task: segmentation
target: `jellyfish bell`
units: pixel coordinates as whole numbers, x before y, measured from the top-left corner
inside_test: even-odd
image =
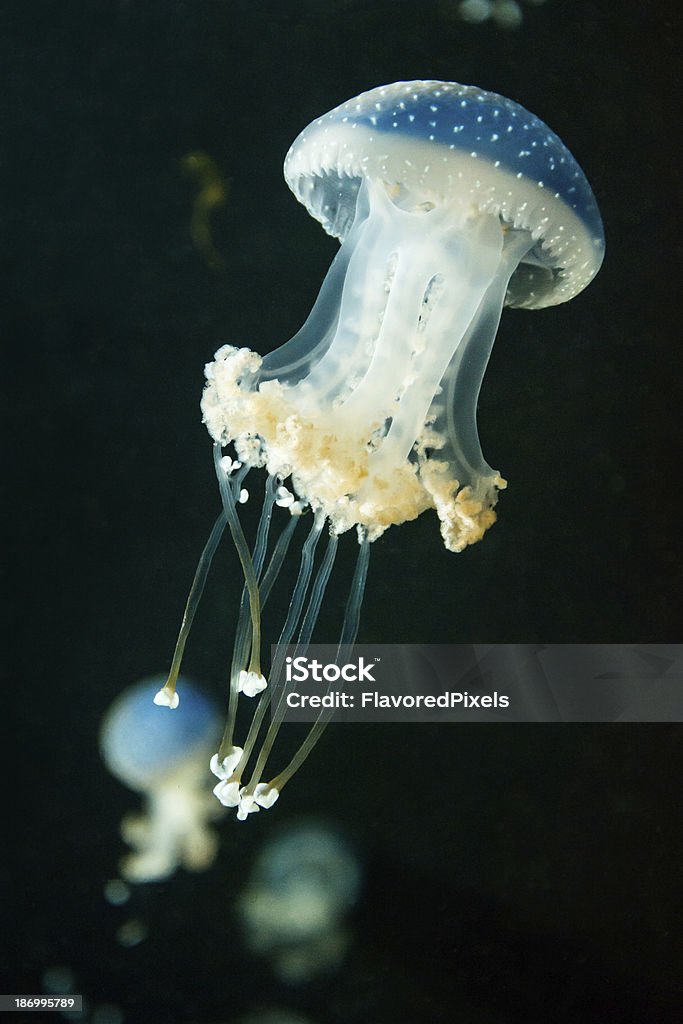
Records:
[[[248,678],[259,680],[260,601],[269,588],[259,581],[264,559],[258,540],[251,558],[236,515],[245,472],[264,468],[269,482],[264,509],[279,503],[293,518],[310,509],[313,521],[280,643],[309,641],[334,558],[338,536],[356,528],[360,554],[339,645],[355,640],[370,547],[387,529],[435,509],[446,549],[457,552],[480,540],[494,522],[498,493],[507,483],[482,455],[476,424],[476,402],[504,304],[532,310],[561,303],[577,295],[595,276],[603,260],[604,236],[598,208],[584,174],[561,140],[540,120],[513,101],[475,87],[436,81],[413,81],[376,88],[345,103],[313,122],[296,139],[285,158],[285,177],[295,196],[341,245],[306,323],[290,341],[264,357],[246,348],[223,346],[207,366],[202,413],[212,439],[225,517],[240,551],[252,621],[250,642],[239,628],[231,680],[231,706]],[[272,803],[293,772],[287,769],[268,784],[260,781],[276,721],[272,724],[248,786],[242,787],[241,772],[255,741],[252,730],[244,748],[232,745],[232,711],[216,766],[225,761],[218,795],[237,802],[241,816]],[[305,605],[315,545],[325,526],[329,545]],[[174,699],[171,679],[164,698]],[[236,459],[221,453],[230,444]]]
[[[586,286],[600,267],[604,245],[600,217],[588,183],[569,151],[547,127],[517,104],[481,89],[439,82],[409,82],[372,90],[338,107],[306,128],[286,154],[285,177],[295,195],[342,245],[309,321],[291,341],[263,359],[247,350],[222,347],[208,368],[202,407],[208,431],[221,445],[233,441],[240,460],[291,480],[295,498],[321,512],[337,534],[359,525],[372,542],[391,526],[412,519],[430,507],[437,510],[446,547],[457,552],[480,539],[493,520],[501,476],[485,463],[478,441],[475,414],[478,393],[504,304],[536,309],[568,300]]]
[[[192,870],[203,870],[213,861],[218,845],[209,823],[220,815],[207,787],[206,764],[220,733],[220,722],[214,702],[192,682],[182,677],[183,707],[181,712],[170,715],[154,705],[153,696],[163,681],[163,677],[152,677],[130,687],[116,698],[103,717],[100,734],[101,755],[111,773],[131,789],[145,796],[145,808],[141,814],[127,816],[122,823],[122,835],[133,851],[122,861],[121,872],[128,881],[145,882],[167,877],[180,865]]]

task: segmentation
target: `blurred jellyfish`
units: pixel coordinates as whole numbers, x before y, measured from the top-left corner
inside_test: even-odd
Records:
[[[517,28],[521,25],[523,18],[522,10],[519,4],[514,0],[495,0],[492,4],[491,15],[494,21],[500,28],[509,29]]]
[[[101,727],[100,744],[103,759],[111,773],[132,789],[145,795],[145,808],[143,814],[127,816],[122,820],[121,835],[134,850],[120,864],[122,875],[130,882],[146,882],[169,877],[179,865],[194,871],[206,869],[213,860],[217,849],[216,837],[207,823],[220,817],[220,810],[207,788],[206,762],[220,735],[220,723],[215,704],[194,684],[183,678],[183,705],[177,714],[168,715],[151,702],[164,679],[153,676],[124,691],[106,711]]]
[[[498,28],[507,29],[517,29],[523,22],[523,11],[521,5],[515,0],[461,0],[457,8],[457,13],[461,20],[474,24],[480,24],[491,19]],[[546,0],[523,0],[529,6],[541,6]]]
[[[104,886],[104,895],[107,902],[114,906],[122,906],[130,900],[131,892],[130,887],[120,879],[109,879]]]
[[[63,965],[55,965],[44,969],[41,979],[43,991],[50,994],[57,994],[61,995],[73,993],[75,989],[75,975],[71,968]]]
[[[227,723],[211,768],[220,780],[214,791],[223,805],[237,808],[238,819],[272,805],[318,741],[329,717],[324,711],[290,762],[273,776],[265,771],[284,716],[285,702],[281,697],[264,738],[258,743],[271,695],[261,667],[261,611],[278,576],[296,525],[306,514],[309,526],[271,674],[277,679],[289,643],[297,643],[302,655],[310,642],[333,569],[340,534],[357,535],[357,559],[338,639],[339,657],[346,661],[357,634],[371,546],[388,529],[435,510],[446,549],[456,553],[479,541],[496,520],[495,505],[507,481],[487,463],[480,446],[476,418],[478,396],[504,305],[534,310],[567,302],[587,286],[601,267],[604,251],[603,224],[589,183],[564,143],[539,119],[513,101],[475,87],[436,81],[400,82],[363,93],[314,121],[293,143],[285,159],[285,178],[298,200],[341,244],[307,322],[291,340],[264,357],[246,348],[223,346],[207,366],[202,412],[214,445],[214,463],[223,506],[200,561],[188,600],[168,679],[154,699],[172,709],[178,702],[176,683],[186,639],[215,549],[227,524],[240,557],[245,582],[233,649]],[[264,501],[253,551],[248,547],[237,510],[247,498],[246,475],[264,469]],[[261,696],[245,740],[237,746],[234,736],[239,695]],[[269,525],[281,517],[278,542],[269,546]],[[316,563],[316,546],[326,532],[324,552]]]
[[[348,942],[348,934],[344,924],[346,915],[357,899],[360,883],[360,870],[357,858],[349,846],[335,830],[319,823],[304,823],[289,828],[267,843],[257,857],[248,883],[239,898],[237,908],[243,927],[245,944],[253,952],[268,958],[276,975],[290,984],[298,984],[335,967],[343,960]]]
[[[145,941],[148,936],[148,927],[146,923],[138,918],[129,918],[120,925],[116,931],[116,940],[123,948],[133,948]],[[155,879],[142,879],[145,881]]]
[[[485,21],[491,16],[491,5],[490,0],[462,0],[457,9],[462,20],[470,23],[477,24]]]

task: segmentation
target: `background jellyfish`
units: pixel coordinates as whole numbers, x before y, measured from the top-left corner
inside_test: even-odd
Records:
[[[360,884],[360,870],[357,858],[348,843],[333,829],[320,823],[306,822],[291,826],[269,841],[258,854],[248,881],[238,900],[237,908],[243,928],[245,942],[250,951],[270,959],[274,971],[281,979],[293,984],[301,983],[338,965],[345,954],[348,938],[344,924],[345,918],[356,901]]]
[[[203,553],[188,603],[169,679],[154,699],[173,708],[177,702],[176,678],[185,641],[213,553],[227,523],[242,563],[245,582],[231,670],[228,722],[212,767],[219,780],[215,794],[240,817],[272,805],[318,739],[328,718],[323,713],[288,766],[265,782],[264,771],[282,719],[282,698],[245,784],[245,769],[256,746],[270,694],[263,694],[242,747],[233,742],[238,693],[253,697],[267,686],[260,662],[260,617],[298,520],[307,512],[310,523],[273,673],[278,674],[285,644],[308,646],[331,574],[340,534],[357,531],[358,559],[339,640],[340,653],[355,641],[371,544],[388,529],[435,509],[446,549],[457,552],[479,541],[496,519],[494,508],[506,480],[484,460],[477,433],[476,404],[504,304],[531,309],[563,303],[581,291],[599,271],[605,249],[602,223],[590,186],[570,152],[545,124],[515,102],[475,87],[436,81],[414,81],[376,88],[347,102],[310,124],[293,143],[285,159],[285,177],[294,194],[341,244],[307,322],[291,340],[265,358],[248,349],[224,345],[207,366],[202,412],[214,445],[214,462],[224,508]],[[266,470],[265,498],[256,541],[250,553],[236,510],[247,498],[246,475],[257,468]],[[289,513],[289,521],[267,559],[270,522],[275,505]],[[328,542],[314,572],[316,546],[324,531]]]
[[[168,715],[151,702],[163,678],[151,677],[125,690],[108,709],[102,721],[100,740],[102,757],[110,771],[130,788],[145,795],[145,807],[141,814],[125,816],[121,826],[122,837],[134,850],[120,864],[121,874],[129,881],[146,882],[166,878],[180,866],[196,871],[205,869],[213,861],[217,848],[216,838],[208,823],[220,817],[220,809],[206,787],[206,761],[215,746],[220,727],[217,711],[212,701],[194,684],[183,678],[183,707],[178,714]]]
[[[522,24],[523,18],[522,6],[515,0],[462,0],[457,7],[458,16],[464,21],[474,24],[479,24],[491,19],[497,28],[506,29],[516,29]],[[546,0],[524,0],[528,6],[539,6]]]

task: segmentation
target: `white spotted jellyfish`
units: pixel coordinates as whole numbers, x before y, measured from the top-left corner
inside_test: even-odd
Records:
[[[123,878],[133,882],[150,882],[168,877],[180,866],[197,872],[211,865],[217,851],[217,838],[209,823],[222,815],[206,783],[206,764],[220,734],[221,721],[215,703],[193,683],[182,677],[183,706],[177,715],[161,715],[151,701],[165,677],[153,677],[131,686],[116,698],[103,717],[100,734],[100,747],[103,760],[113,775],[133,790],[145,795],[145,807],[142,813],[124,817],[121,828],[122,836],[133,850],[122,861],[120,867]]]
[[[214,791],[224,805],[237,808],[238,819],[272,805],[317,741],[330,715],[323,712],[288,765],[272,776],[265,769],[285,711],[281,696],[264,737],[259,741],[271,694],[260,663],[261,611],[276,580],[297,523],[306,516],[310,522],[270,678],[278,678],[285,645],[295,643],[305,653],[331,576],[339,535],[355,530],[359,552],[339,639],[340,657],[356,639],[371,546],[386,530],[434,509],[446,549],[455,553],[480,540],[495,521],[498,495],[507,481],[485,461],[475,421],[478,396],[504,305],[535,310],[569,301],[588,285],[600,268],[604,252],[603,228],[595,198],[581,168],[561,140],[541,120],[513,101],[472,86],[436,81],[411,81],[376,88],[342,104],[309,125],[293,143],[285,159],[284,177],[299,201],[341,245],[307,321],[287,343],[264,357],[245,347],[222,346],[208,365],[201,412],[214,444],[214,462],[224,506],[201,557],[184,616],[169,677],[155,701],[170,708],[177,704],[176,682],[184,647],[214,552],[227,523],[237,546],[245,581],[233,652],[226,727],[211,767],[220,780]],[[259,528],[251,551],[236,510],[249,497],[244,480],[259,469],[266,473],[265,495]],[[242,746],[235,742],[238,695],[261,696]],[[285,520],[276,543],[269,543],[271,520]],[[328,536],[324,553],[315,563],[315,548],[323,532]]]

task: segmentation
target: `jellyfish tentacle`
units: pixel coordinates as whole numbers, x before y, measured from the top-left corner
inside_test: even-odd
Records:
[[[339,317],[338,294],[347,272],[347,267],[354,249],[351,242],[338,251],[327,274],[312,310],[302,327],[290,340],[274,352],[264,357],[261,374],[261,380],[285,379],[293,383],[308,372],[312,361],[322,358],[334,335]]]
[[[272,588],[278,577],[291,542],[295,530],[301,517],[297,515],[291,515],[288,523],[279,536],[260,585],[261,609],[265,607]],[[231,755],[237,751],[242,755],[242,748],[233,746],[233,740],[237,710],[237,691],[235,697],[229,705],[228,715],[217,757],[217,764],[224,765],[224,771],[218,777],[224,780],[230,777],[240,758],[234,759]],[[249,630],[243,629],[239,642],[236,640],[231,671],[231,680],[234,673],[234,666],[239,663],[244,664],[246,660],[249,641]],[[262,698],[267,705],[265,693]]]
[[[230,674],[231,679],[238,679],[240,671],[245,667],[251,637],[249,630],[251,610],[251,602],[249,589],[245,581],[242,592]],[[251,557],[256,578],[260,578],[267,548],[268,536],[275,499],[276,479],[269,475],[267,479],[255,545]],[[263,597],[260,592],[260,611],[263,611]]]
[[[257,535],[252,557],[257,580],[261,576],[267,548],[269,532],[278,484],[278,479],[269,474],[267,478],[261,515],[257,531]]]
[[[396,236],[382,207],[369,214],[365,208],[371,194],[370,186],[364,182],[359,197],[365,200],[359,225],[344,242],[344,246],[353,245],[353,253],[348,261],[346,276],[339,284],[337,298],[339,313],[334,334],[322,358],[311,361],[308,375],[293,391],[292,398],[306,408],[330,407],[341,398],[345,397],[354,382],[361,379],[373,351],[382,323],[389,296],[389,284],[392,274],[391,263]],[[369,260],[368,253],[378,254],[378,258]]]
[[[344,620],[337,652],[337,661],[347,661],[352,647],[357,637],[370,557],[370,543],[365,534],[360,539],[357,562],[345,610]],[[324,709],[318,716],[301,745],[285,768],[264,786],[261,792],[255,794],[257,803],[263,807],[270,807],[275,801],[286,784],[300,768],[321,737],[333,715],[333,709]],[[265,804],[264,800],[271,801]],[[272,797],[274,791],[277,795]]]
[[[359,550],[357,562],[345,610],[343,626],[338,648],[338,657],[346,659],[348,650],[355,643],[360,623],[360,616],[364,595],[370,556],[370,541],[366,530],[359,527]]]
[[[241,749],[233,746],[233,737],[236,718],[241,676],[246,664],[253,633],[251,629],[251,603],[249,589],[245,580],[240,601],[238,620],[231,661],[227,719],[221,744],[217,755],[220,763],[225,764],[238,749],[241,755]],[[269,475],[267,479],[255,545],[251,558],[257,580],[261,573],[266,552],[269,531],[275,499],[276,479]],[[233,494],[239,493],[241,480],[233,486]],[[260,597],[260,613],[263,607],[263,598]]]
[[[302,548],[301,559],[298,576],[290,603],[286,620],[278,640],[278,648],[283,648],[289,644],[301,617],[304,602],[312,573],[315,553],[325,522],[325,516],[319,512],[315,514],[309,535]]]
[[[448,445],[456,463],[455,473],[466,480],[493,474],[482,453],[477,429],[476,410],[484,374],[491,354],[501,316],[510,277],[534,243],[529,232],[512,230],[505,233],[501,261],[498,271],[482,298],[480,304],[465,336],[444,374],[443,382],[445,418],[444,430],[448,438]]]
[[[291,542],[293,534],[301,518],[299,515],[290,515],[290,519],[278,539],[267,568],[260,583],[261,607],[263,608],[277,579]]]
[[[328,537],[328,542],[325,554],[313,586],[309,603],[299,634],[297,645],[297,649],[307,649],[317,621],[329,578],[333,568],[338,546],[338,536],[331,532]]]
[[[271,667],[271,674],[276,675],[281,671],[285,649],[290,643],[300,621],[313,569],[316,548],[320,538],[325,521],[324,515],[319,512],[315,514],[309,535],[302,548],[299,572],[290,603],[287,616],[278,640],[275,659]]]
[[[261,671],[260,656],[261,618],[259,590],[254,566],[239,518],[236,511],[234,498],[229,481],[229,476],[222,464],[222,445],[218,442],[213,442],[214,465],[226,517],[241,564],[249,596],[252,630],[251,654],[248,667],[246,671],[248,677],[254,677],[254,681],[261,679],[265,685],[265,679]]]
[[[228,520],[222,511],[214,524],[200,557],[186,603],[167,679],[164,685],[154,698],[157,704],[176,708],[178,702],[176,688],[186,644],[205,585],[213,558],[224,532]]]
[[[271,673],[273,677],[281,672],[285,652],[301,619],[304,603],[312,573],[314,553],[325,521],[323,515],[317,514],[311,532],[302,552],[300,571],[285,625],[281,633]],[[318,616],[337,550],[337,536],[329,535],[326,551],[315,577],[299,634],[297,651],[306,650]],[[271,723],[260,750],[248,784],[239,791],[240,798],[238,818],[243,821],[249,811],[259,810],[254,795],[261,785],[261,777],[268,757],[277,736],[284,714],[284,693],[275,709]],[[247,740],[241,768],[245,766],[259,732],[268,704],[262,699],[252,722]],[[239,769],[235,770],[235,776],[239,775]]]
[[[307,538],[302,547],[299,572],[290,603],[287,616],[278,643],[278,650],[283,649],[289,644],[299,622],[304,601],[310,580],[316,547],[324,524],[324,517],[316,515]],[[251,722],[239,762],[234,768],[231,779],[240,781],[257,739],[266,713],[270,704],[270,693],[263,692]],[[271,674],[280,671],[282,662],[271,667]]]

